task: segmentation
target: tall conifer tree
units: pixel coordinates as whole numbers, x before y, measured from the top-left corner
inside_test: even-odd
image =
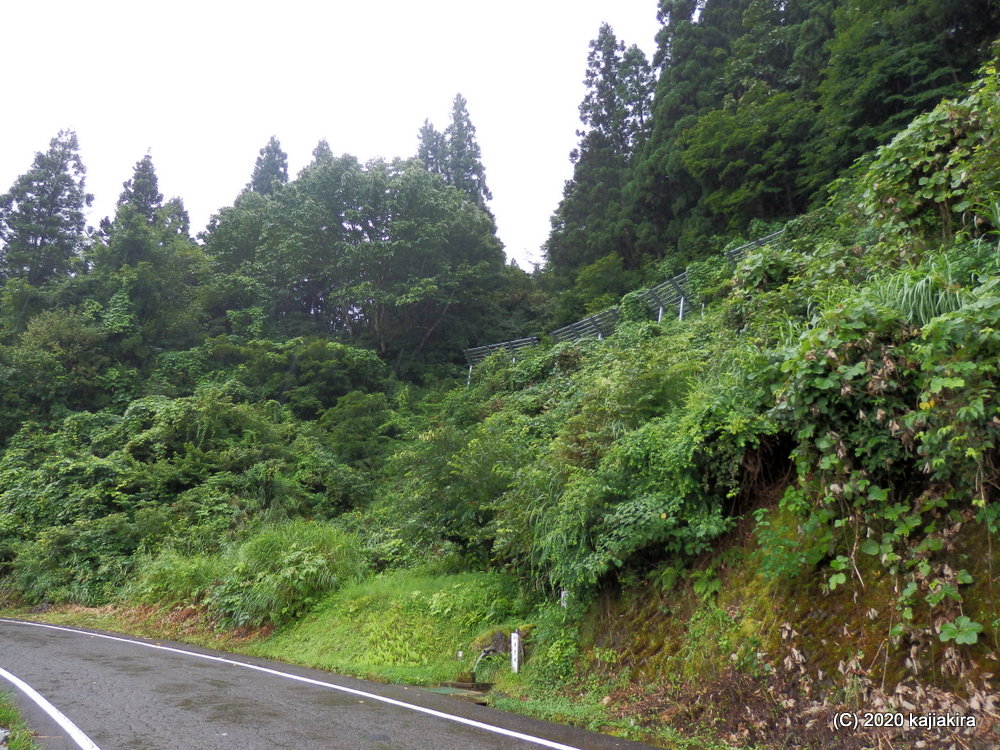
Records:
[[[664,24],[658,35],[654,65],[660,69],[652,107],[653,115],[649,138],[632,165],[627,193],[629,197],[629,213],[638,225],[636,233],[637,252],[648,257],[661,257],[680,245],[684,254],[688,245],[695,246],[703,237],[706,221],[697,209],[702,189],[682,163],[678,138],[700,115],[717,107],[724,97],[723,76],[734,40],[742,34],[742,21],[750,0],[660,0],[658,18]]]
[[[325,139],[321,139],[312,152],[313,160],[312,165],[322,164],[329,164],[335,159],[331,148]]]
[[[467,100],[460,94],[456,94],[453,104],[450,124],[443,133],[447,146],[446,174],[449,182],[470,196],[475,203],[485,210],[487,201],[492,200],[492,195],[486,184],[485,171],[481,161],[481,151],[476,139],[476,128],[472,123],[467,108]]]
[[[254,192],[265,195],[269,195],[288,182],[288,174],[287,155],[283,151],[277,138],[272,136],[266,146],[260,150],[250,182],[247,187]]]
[[[419,132],[418,156],[430,173],[444,175],[447,171],[448,154],[447,144],[443,133],[437,130],[429,120],[425,121]]]
[[[447,183],[453,185],[469,196],[472,201],[492,217],[486,203],[492,199],[492,194],[486,184],[485,171],[481,159],[481,150],[476,139],[476,128],[472,123],[467,108],[467,100],[460,94],[456,94],[453,104],[450,123],[443,133],[437,130],[429,120],[425,121],[419,132],[418,151],[417,156],[429,172],[441,175]]]
[[[133,175],[131,179],[123,183],[123,190],[118,201],[117,206],[130,205],[152,225],[155,221],[157,212],[162,205],[163,197],[158,188],[158,179],[150,155],[146,154],[143,158],[136,163]]]
[[[62,131],[50,141],[48,151],[36,153],[31,169],[16,180],[10,190],[0,197],[0,275],[4,279],[21,278],[36,286],[69,273],[88,241],[85,229],[84,209],[92,204],[93,196],[85,192],[85,169],[80,158],[77,134],[72,131]]]
[[[546,245],[546,254],[549,265],[567,283],[581,268],[611,254],[616,254],[627,267],[635,267],[632,234],[623,207],[621,190],[632,155],[646,135],[653,80],[651,68],[643,52],[636,45],[627,49],[606,22],[591,43],[584,80],[587,92],[579,107],[581,121],[586,129],[578,132],[580,143],[569,156],[574,163],[573,177],[565,186],[563,199],[552,218],[552,230]]]

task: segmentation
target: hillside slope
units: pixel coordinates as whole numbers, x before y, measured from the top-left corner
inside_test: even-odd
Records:
[[[303,338],[280,344],[219,337],[174,358],[175,376],[198,381],[189,390],[138,397],[123,411],[55,411],[44,424],[25,422],[0,458],[0,548],[6,598],[22,604],[77,602],[170,608],[175,616],[258,636],[254,649],[368,675],[425,681],[453,671],[495,681],[495,704],[650,739],[667,746],[812,747],[997,746],[994,673],[1000,645],[997,562],[1000,412],[996,396],[1000,350],[1000,102],[995,61],[961,99],[944,101],[833,185],[829,205],[786,224],[780,239],[751,251],[734,269],[723,256],[688,266],[697,315],[654,324],[633,294],[621,301],[622,320],[612,337],[495,355],[475,369],[470,387],[416,390],[391,379],[373,354]],[[510,676],[500,659],[477,660],[497,630],[527,635],[525,670]],[[893,724],[911,714],[961,717],[939,730]],[[841,727],[845,713],[893,726]]]

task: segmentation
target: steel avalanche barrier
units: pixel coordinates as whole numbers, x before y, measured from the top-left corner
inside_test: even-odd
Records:
[[[679,319],[684,320],[686,302],[690,296],[686,271],[643,291],[641,295],[649,312],[660,322],[667,310],[676,308]],[[551,332],[552,338],[557,342],[571,341],[589,337],[601,339],[613,333],[619,317],[618,307],[611,307]],[[515,352],[520,349],[536,345],[540,340],[534,336],[466,349],[464,353],[469,367],[467,383],[471,383],[472,368],[496,351],[511,351],[512,360],[516,358]],[[750,251],[772,242],[783,234],[783,229],[724,252],[726,256],[735,265]]]
[[[575,340],[586,337],[595,337],[599,339],[612,333],[619,318],[618,308],[613,307],[587,317],[581,320],[551,332],[552,338],[558,342]]]
[[[507,351],[511,353],[512,361],[516,358],[516,352],[520,349],[538,344],[539,340],[538,336],[533,336],[514,340],[502,342],[471,348],[464,350],[465,357],[468,364],[468,379],[467,384],[471,383],[471,376],[473,367],[497,351]]]

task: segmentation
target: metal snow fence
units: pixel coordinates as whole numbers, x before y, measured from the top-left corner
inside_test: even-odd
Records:
[[[686,302],[691,296],[686,271],[642,292],[643,300],[651,314],[660,322],[665,311],[676,307],[679,319],[684,319]],[[552,338],[557,342],[572,341],[588,337],[603,338],[612,333],[619,318],[618,307],[613,307],[551,332]],[[505,350],[514,353],[519,349],[537,344],[539,340],[536,336],[471,348],[464,351],[469,367],[469,383],[473,367],[496,351]],[[737,263],[749,252],[778,238],[785,230],[779,230],[724,252],[732,263]]]
[[[619,317],[618,308],[614,307],[586,317],[581,320],[551,332],[552,338],[557,342],[572,341],[587,337],[594,337],[601,339],[613,332]]]
[[[725,253],[730,260],[735,263],[741,259],[751,250],[767,244],[781,235],[785,230],[781,229],[738,247],[730,250]]]
[[[685,312],[685,303],[691,297],[687,274],[685,271],[645,291],[642,295],[648,309],[656,318],[658,322],[662,320],[664,312],[668,309],[676,307],[679,319],[683,320]],[[784,230],[778,230],[758,239],[729,250],[725,252],[726,257],[734,264],[740,260],[751,250],[769,243],[781,235]]]
[[[497,351],[506,351],[511,353],[512,361],[516,358],[516,352],[521,349],[536,345],[540,342],[537,336],[523,338],[465,349],[464,354],[468,364],[468,379],[471,383],[472,368]]]
[[[657,323],[661,321],[665,310],[676,305],[679,312],[679,317],[683,320],[684,301],[689,295],[687,287],[687,274],[685,272],[645,291],[642,295],[648,310],[656,317]]]

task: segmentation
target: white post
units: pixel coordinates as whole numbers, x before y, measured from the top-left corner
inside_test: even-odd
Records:
[[[680,300],[679,311],[679,319],[683,321],[684,315],[685,300],[683,295]]]
[[[521,649],[520,634],[516,629],[511,634],[511,668],[513,673],[518,673],[520,664],[520,651]]]
[[[662,320],[663,312],[663,308],[661,305],[658,310],[657,321],[659,324]]]
[[[471,385],[471,379],[473,367],[470,363],[468,371],[467,386],[468,387],[472,386]]]

